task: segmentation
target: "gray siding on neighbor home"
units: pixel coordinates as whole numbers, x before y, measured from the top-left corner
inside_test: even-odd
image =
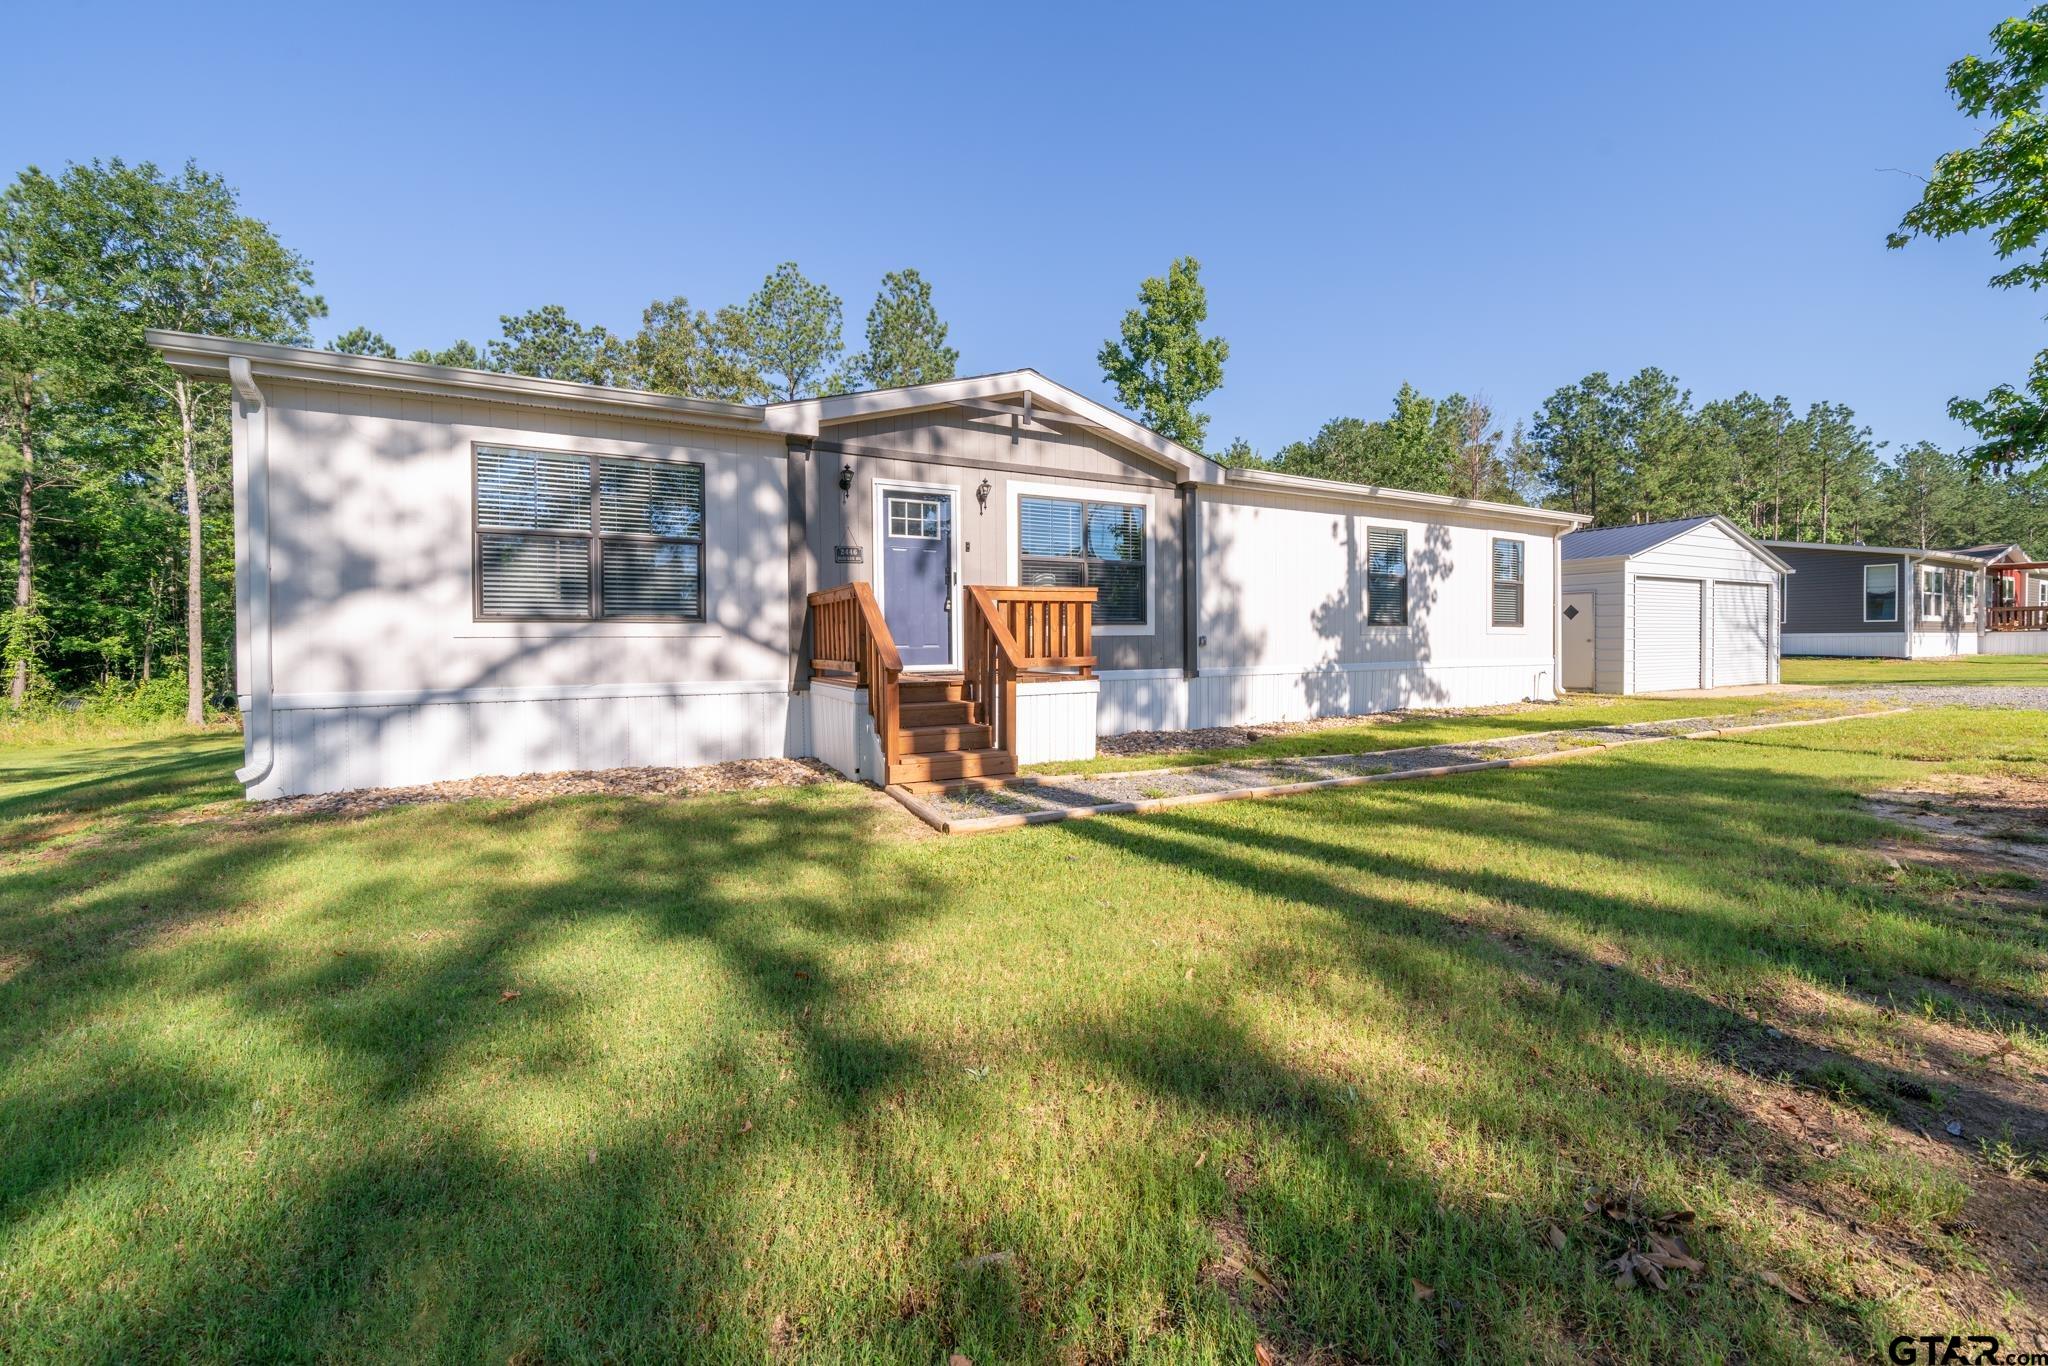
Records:
[[[1785,633],[1869,634],[1895,637],[1903,635],[1913,612],[1912,587],[1902,557],[1846,547],[1840,550],[1816,550],[1774,545],[1770,548],[1796,571],[1786,586],[1783,629]],[[1864,565],[1885,564],[1897,565],[1900,599],[1897,622],[1864,621]]]
[[[1184,661],[1182,615],[1184,495],[1167,471],[1087,433],[1020,432],[1013,443],[1009,421],[950,409],[830,426],[822,432],[809,463],[808,538],[816,589],[873,578],[878,552],[875,543],[876,481],[949,486],[955,489],[961,584],[1008,585],[1018,582],[1014,537],[1016,498],[1026,492],[1137,503],[1145,508],[1147,551],[1147,618],[1142,628],[1097,628],[1095,650],[1101,670],[1182,669]],[[859,547],[859,563],[840,564],[839,547]],[[842,495],[837,483],[842,467],[853,470],[852,486]],[[991,486],[985,509],[975,494],[984,478]]]

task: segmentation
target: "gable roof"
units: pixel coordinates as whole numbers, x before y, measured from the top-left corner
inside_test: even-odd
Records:
[[[1705,515],[1684,519],[1577,531],[1560,540],[1560,554],[1565,561],[1631,557],[1648,552],[1702,526],[1713,525],[1780,572],[1796,572],[1784,560],[1721,515]]]
[[[1174,473],[1180,481],[1210,482],[1220,478],[1221,467],[1214,461],[1029,368],[922,384],[772,403],[763,409],[771,428],[816,436],[831,426],[886,416],[950,408],[1013,418],[1028,426],[1087,430],[1134,455]]]
[[[2016,544],[1992,544],[1951,549],[1948,553],[1990,563],[2009,558],[2027,562],[2030,558],[2022,547]]]

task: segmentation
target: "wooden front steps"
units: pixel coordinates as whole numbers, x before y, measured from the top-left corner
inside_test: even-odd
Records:
[[[1004,777],[1016,773],[1015,759],[1008,751],[994,747],[992,727],[985,722],[980,705],[969,698],[964,676],[953,674],[904,674],[898,687],[902,752],[889,763],[889,782],[914,791],[930,791],[964,779]]]

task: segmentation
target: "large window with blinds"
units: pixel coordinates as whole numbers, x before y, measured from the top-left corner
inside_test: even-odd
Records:
[[[1524,625],[1524,541],[1496,537],[1492,542],[1491,622],[1494,627],[1520,627]]]
[[[702,465],[478,446],[475,457],[475,612],[480,619],[522,620],[587,619],[703,620],[703,472]]]
[[[1368,527],[1366,534],[1367,554],[1367,623],[1373,625],[1404,625],[1408,623],[1407,536],[1405,529]]]
[[[1093,619],[1096,625],[1145,625],[1148,616],[1145,509],[1140,505],[1022,496],[1018,498],[1019,584],[1023,586],[1090,587],[1099,589]]]

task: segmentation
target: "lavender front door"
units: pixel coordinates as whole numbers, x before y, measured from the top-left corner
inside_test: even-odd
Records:
[[[952,663],[951,568],[952,561],[953,503],[949,492],[884,492],[881,564],[883,615],[906,667],[948,666]]]

